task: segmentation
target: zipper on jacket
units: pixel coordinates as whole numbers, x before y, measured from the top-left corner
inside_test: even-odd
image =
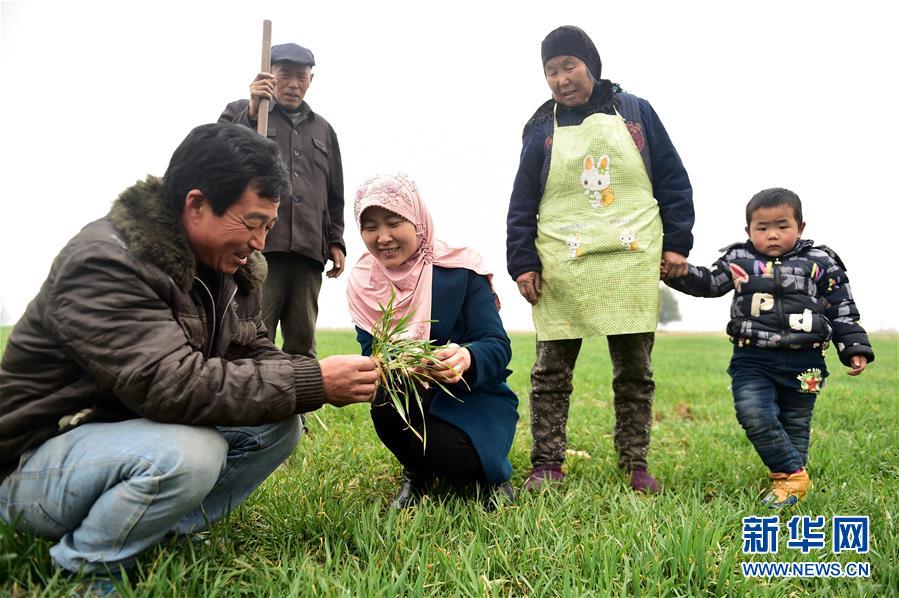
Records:
[[[209,342],[209,354],[207,357],[215,351],[215,340],[217,336],[221,336],[222,328],[222,324],[225,320],[225,312],[222,311],[222,320],[216,320],[215,313],[215,300],[212,296],[212,292],[200,278],[194,276],[194,280],[200,283],[206,291],[206,294],[209,295],[209,300],[212,304],[212,337]],[[234,291],[231,291],[231,295],[225,305],[231,305],[231,303],[237,295],[237,287],[234,287]]]
[[[230,306],[233,301],[238,289],[235,287],[228,301],[224,304],[224,308],[220,319],[218,325],[218,330],[221,330],[226,311]]]
[[[777,322],[777,326],[778,332],[782,338],[785,336],[786,330],[783,326],[784,325],[783,302],[779,273],[779,266],[782,265],[779,256],[773,263],[774,292],[776,308]]]
[[[199,282],[205,290],[210,299],[212,310],[212,325],[211,336],[208,350],[205,357],[209,357],[213,351],[216,333],[215,310],[215,302],[211,292],[207,285],[198,277],[194,275],[194,279]]]

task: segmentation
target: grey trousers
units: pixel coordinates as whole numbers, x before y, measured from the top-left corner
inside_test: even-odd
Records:
[[[607,337],[613,369],[613,390],[616,421],[613,441],[619,456],[619,466],[623,469],[646,468],[652,418],[652,404],[655,385],[652,376],[651,354],[654,341],[654,333],[612,335]],[[560,465],[564,462],[567,440],[566,429],[574,368],[583,339],[570,340],[538,341],[536,362],[532,370],[530,401],[533,444],[531,459],[533,466]]]
[[[265,255],[268,265],[268,275],[263,287],[262,308],[262,317],[270,338],[274,342],[278,324],[280,324],[284,341],[282,348],[286,353],[316,357],[315,328],[318,312],[318,297],[322,282],[322,264],[306,257],[284,253],[273,253]]]

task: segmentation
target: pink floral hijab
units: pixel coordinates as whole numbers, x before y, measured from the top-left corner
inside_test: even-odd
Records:
[[[391,175],[378,175],[365,181],[355,193],[354,213],[357,229],[361,230],[361,215],[367,207],[378,206],[398,215],[415,225],[418,248],[406,262],[395,268],[385,268],[368,250],[363,254],[351,272],[347,290],[348,303],[354,324],[370,333],[381,314],[380,306],[389,303],[392,288],[395,293],[395,304],[399,318],[414,310],[410,332],[411,338],[430,339],[433,266],[469,269],[492,280],[492,274],[487,269],[483,259],[476,251],[468,248],[452,248],[442,241],[434,239],[432,218],[421,198],[415,183],[403,174]]]

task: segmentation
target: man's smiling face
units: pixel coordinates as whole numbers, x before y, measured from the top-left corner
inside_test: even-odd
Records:
[[[198,189],[188,193],[182,219],[189,243],[199,262],[221,273],[232,274],[242,265],[246,264],[248,257],[255,251],[263,251],[268,233],[277,219],[278,202],[268,198],[260,197],[251,184],[239,199],[220,215],[215,214],[209,201]]]

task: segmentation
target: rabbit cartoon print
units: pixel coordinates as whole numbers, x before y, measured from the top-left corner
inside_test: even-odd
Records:
[[[568,236],[567,240],[567,244],[570,258],[575,259],[581,257],[583,253],[582,248],[582,244],[581,237],[580,233],[575,233],[577,234]]]
[[[614,193],[611,187],[610,158],[605,154],[601,155],[598,160],[593,155],[589,154],[584,157],[583,164],[583,169],[580,180],[584,190],[584,194],[589,197],[590,206],[594,208],[610,206],[614,201]]]

